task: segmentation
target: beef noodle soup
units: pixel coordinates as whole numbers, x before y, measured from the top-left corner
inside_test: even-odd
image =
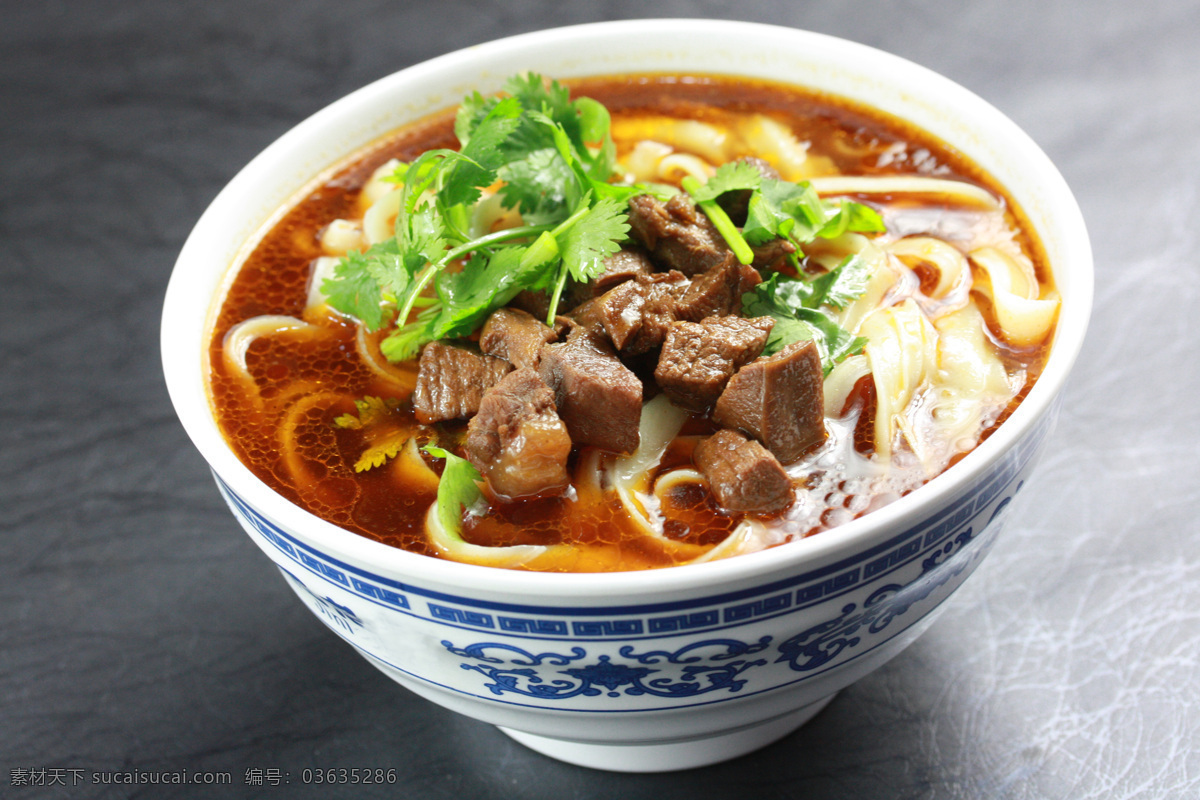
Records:
[[[349,531],[416,553],[493,566],[554,571],[631,570],[679,565],[738,555],[819,533],[894,501],[955,464],[1009,415],[1039,375],[1060,303],[1038,242],[989,176],[928,135],[868,109],[777,84],[711,76],[621,76],[560,83],[525,74],[493,98],[472,94],[457,108],[408,126],[331,171],[278,217],[236,269],[219,307],[208,350],[211,400],[219,425],[238,456],[257,476],[292,502]]]

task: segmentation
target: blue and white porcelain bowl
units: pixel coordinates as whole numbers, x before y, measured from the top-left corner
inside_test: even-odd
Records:
[[[1091,305],[1093,264],[1082,216],[1064,180],[1034,143],[1001,113],[963,88],[910,62],[854,43],[791,29],[726,21],[650,20],[587,25],[523,35],[459,51],[398,72],[342,99],[289,131],[240,172],[203,215],[178,259],[166,297],[162,333],[166,378],[176,410],[238,520],[304,602],[327,626],[397,682],[436,703],[498,726],[526,745],[557,758],[594,767],[638,771],[686,768],[731,758],[776,740],[813,716],[841,689],[887,662],[918,636],[987,553],[1010,514],[1059,411],[1057,398],[1082,342]],[[1016,412],[976,450],[928,485],[858,520],[808,539],[722,561],[648,572],[570,575],[532,573],[460,564],[400,551],[342,530],[291,504],[252,475],[229,450],[210,413],[201,356],[217,298],[245,246],[279,209],[328,167],[406,122],[452,105],[468,90],[496,90],[507,75],[529,69],[560,78],[630,72],[692,71],[761,77],[803,85],[870,104],[917,124],[966,154],[1005,186],[1033,223],[1046,249],[1064,303],[1045,373]]]

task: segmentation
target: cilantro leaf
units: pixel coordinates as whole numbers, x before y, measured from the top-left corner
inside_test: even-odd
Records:
[[[519,210],[527,224],[558,223],[568,214],[573,202],[579,199],[579,185],[574,172],[555,147],[544,147],[530,152],[524,158],[507,163],[499,173],[505,184],[500,190],[504,206]]]
[[[492,312],[508,303],[522,290],[528,288],[548,288],[543,274],[547,271],[545,264],[525,264],[522,259],[528,248],[512,245],[489,256],[479,252],[467,262],[460,272],[441,272],[435,281],[434,301],[419,314],[417,319],[389,334],[380,344],[381,351],[390,361],[400,361],[415,357],[424,344],[441,339],[467,336],[483,323]]]
[[[611,118],[607,108],[602,104],[590,98],[584,97],[573,101],[580,118],[581,153],[587,158],[589,165],[588,174],[594,181],[606,184],[614,172],[616,159],[616,146],[610,134]],[[590,149],[595,144],[595,150]]]
[[[461,146],[465,147],[469,141],[473,132],[491,108],[498,104],[499,98],[486,98],[477,90],[463,97],[456,113],[454,132]]]
[[[816,305],[809,305],[813,307],[823,304],[842,309],[865,292],[872,275],[871,265],[861,254],[855,253],[845,258],[839,266],[807,283],[813,288]]]
[[[439,192],[439,202],[447,207],[475,203],[480,197],[480,190],[495,182],[498,168],[505,163],[503,145],[520,124],[521,106],[515,99],[509,98],[496,103],[477,124],[469,140],[462,145],[459,155],[448,168],[443,178],[443,185]]]
[[[458,273],[443,273],[437,281],[436,294],[440,302],[440,311],[436,328],[439,338],[462,336],[469,334],[496,309],[505,305],[526,286],[532,284],[538,275],[540,265],[523,268],[522,257],[527,248],[515,246],[496,252],[489,259],[478,253]]]
[[[764,177],[752,163],[736,161],[721,165],[705,184],[701,184],[693,178],[685,178],[681,184],[706,214],[743,263],[749,247],[759,246],[778,238],[787,239],[799,248],[818,237],[833,238],[847,231],[878,232],[884,230],[881,218],[872,208],[850,201],[824,202],[808,182],[793,183]],[[719,197],[731,191],[750,192],[746,222],[739,231],[715,202]]]
[[[577,281],[585,282],[603,272],[605,259],[618,250],[629,229],[624,205],[612,198],[604,198],[592,206],[590,190],[584,197],[576,211],[552,231],[543,235],[531,248],[526,261],[536,252],[538,262],[558,262],[557,278],[551,292],[546,324],[552,325],[568,275],[573,275]]]
[[[359,319],[370,332],[382,327],[384,317],[383,292],[399,285],[401,292],[407,283],[407,272],[403,267],[393,239],[385,243],[373,246],[366,253],[352,252],[336,265],[333,276],[322,281],[322,290],[330,306],[339,311]]]
[[[538,112],[563,133],[570,145],[574,159],[580,162],[589,178],[605,183],[611,177],[615,160],[615,146],[609,133],[610,117],[606,107],[590,98],[570,99],[569,90],[556,81],[549,81],[534,72],[510,77],[505,89],[529,112]],[[544,147],[546,130],[538,132],[531,125],[522,133],[533,141],[540,141]],[[598,145],[594,152],[588,144]]]
[[[853,335],[837,325],[832,316],[821,310],[821,306],[841,307],[862,293],[870,276],[866,261],[853,255],[836,269],[812,281],[799,280],[776,273],[743,296],[743,312],[748,316],[770,316],[776,321],[763,352],[770,355],[794,342],[812,340],[817,346],[826,376],[845,357],[862,351],[867,339]]]
[[[505,89],[512,97],[519,101],[525,109],[543,111],[557,121],[566,124],[573,118],[569,90],[556,81],[548,81],[538,73],[532,72],[517,73],[506,80]]]
[[[411,275],[423,263],[437,260],[443,256],[449,244],[448,235],[443,216],[435,205],[427,202],[408,214],[406,218],[407,228],[403,236],[397,236],[397,246],[403,246],[406,251],[404,260],[405,268]]]
[[[467,460],[434,445],[427,445],[422,449],[434,456],[445,459],[445,464],[438,486],[436,512],[444,530],[452,537],[461,541],[462,517],[465,510],[469,510],[482,502],[483,494],[478,485],[483,478],[477,469]]]
[[[589,213],[565,231],[560,246],[564,265],[575,280],[585,282],[602,274],[604,270],[604,260],[619,250],[621,242],[628,237],[629,226],[624,206],[613,199],[602,199],[592,206]]]
[[[380,342],[380,351],[389,361],[397,362],[415,358],[424,344],[436,340],[437,316],[427,316],[408,323],[396,329]]]
[[[743,161],[723,163],[707,181],[691,195],[698,203],[713,200],[730,191],[753,190],[758,189],[763,181],[763,176],[753,164]]]
[[[743,235],[751,244],[758,245],[775,238],[787,238],[800,248],[816,238],[834,238],[848,231],[865,232],[879,232],[885,229],[877,212],[865,205],[849,201],[833,202],[823,201],[808,182],[798,184],[768,179],[764,179],[760,188],[750,198],[746,225],[742,228]]]
[[[742,233],[752,244],[762,244],[775,238],[787,238],[799,247],[812,240],[826,221],[825,209],[818,195],[807,182],[797,184],[778,180],[766,179],[758,191],[752,195],[748,205],[747,221]]]
[[[341,415],[334,420],[335,425],[340,428],[358,430],[377,422],[386,417],[397,404],[395,401],[386,401],[382,398],[377,396],[366,396],[361,400],[355,400],[356,414],[349,413]]]
[[[843,200],[837,205],[836,209],[818,233],[821,238],[835,238],[848,231],[872,233],[884,232],[886,228],[881,217],[878,212],[866,205],[851,201]]]
[[[823,374],[827,376],[834,366],[846,357],[861,352],[867,343],[866,337],[853,336],[839,326],[830,318],[818,311],[810,309],[800,309],[792,316],[773,315],[777,321],[762,352],[768,356],[795,342],[812,340],[816,346],[822,363]]]
[[[338,428],[362,431],[369,444],[354,465],[355,472],[362,472],[382,465],[397,455],[410,438],[410,431],[391,414],[399,404],[397,400],[366,395],[362,400],[355,400],[356,414],[342,414],[333,421]]]
[[[603,271],[603,263],[629,234],[624,205],[641,188],[609,185],[615,156],[607,109],[591,99],[571,100],[568,89],[533,73],[513,77],[504,85],[509,96],[485,98],[475,92],[463,100],[454,124],[462,149],[429,150],[395,172],[402,193],[396,218],[394,239],[343,259],[324,288],[334,307],[355,315],[374,331],[385,323],[384,301],[396,302],[395,329],[380,343],[383,354],[392,361],[410,359],[430,340],[468,335],[496,310],[525,288],[552,292],[551,316],[568,275],[585,281]],[[502,180],[501,203],[520,212],[524,225],[472,238],[468,232],[472,206],[480,200],[482,188]]]
[[[704,212],[732,250],[740,263],[751,264],[754,256],[749,244],[724,210],[713,198],[696,200],[697,195],[703,195],[705,187],[689,174],[681,180],[681,187],[692,196],[700,210]]]
[[[388,433],[372,443],[363,453],[354,465],[355,472],[362,472],[384,465],[388,460],[397,456],[408,442],[410,437],[408,431],[396,430]]]

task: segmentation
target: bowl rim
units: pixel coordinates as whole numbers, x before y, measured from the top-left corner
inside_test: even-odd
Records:
[[[399,576],[428,585],[463,587],[535,601],[551,597],[560,603],[620,595],[630,598],[717,592],[722,588],[792,573],[868,547],[919,519],[923,508],[945,504],[964,492],[1048,413],[1080,351],[1090,315],[1093,287],[1091,250],[1082,214],[1062,175],[1029,136],[999,110],[950,79],[893,54],[855,42],[815,32],[759,23],[704,19],[637,19],[583,24],[524,33],[457,50],[394,72],[339,99],[294,126],[243,167],[209,205],[184,243],[170,278],[164,302],[160,343],[168,392],[184,428],[212,470],[266,517],[337,558],[387,576]],[[897,102],[910,102],[913,85],[925,102],[936,95],[936,105],[953,117],[970,116],[976,131],[986,123],[1038,178],[1039,188],[1050,198],[1064,251],[1053,267],[1060,289],[1069,282],[1046,367],[1026,398],[998,430],[951,468],[899,500],[834,529],[761,551],[711,562],[650,570],[592,573],[543,573],[466,564],[412,553],[368,539],[330,523],[279,496],[245,467],[226,444],[211,415],[202,371],[194,356],[180,357],[179,341],[195,343],[196,298],[193,284],[212,261],[206,237],[228,225],[224,218],[243,192],[303,141],[339,123],[339,115],[355,112],[393,87],[416,83],[449,69],[474,69],[542,49],[563,52],[584,42],[617,37],[640,39],[670,35],[687,42],[762,37],[770,41],[887,67],[883,82],[904,94]],[[202,362],[214,311],[243,255],[223,260],[215,296],[205,298],[199,344]],[[338,153],[286,194],[290,198],[352,153]],[[577,76],[666,71],[619,68],[581,73]],[[262,232],[274,222],[268,217],[253,224],[252,232]],[[748,74],[717,65],[711,74]],[[243,252],[254,236],[243,236]]]

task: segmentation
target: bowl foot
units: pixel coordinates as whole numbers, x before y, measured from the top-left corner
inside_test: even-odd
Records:
[[[835,693],[780,717],[730,732],[702,738],[659,744],[598,744],[545,737],[500,726],[500,730],[527,747],[555,759],[585,767],[620,772],[662,772],[688,769],[717,763],[746,754],[779,740],[804,724],[817,714],[835,697]]]

